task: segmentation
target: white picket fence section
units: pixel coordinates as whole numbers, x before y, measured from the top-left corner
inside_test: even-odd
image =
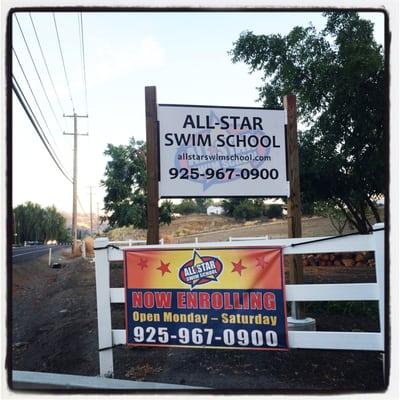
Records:
[[[236,241],[234,242],[241,241],[247,241],[264,240],[268,240],[269,238],[269,236],[267,235],[260,237],[229,237],[228,241],[231,242]]]
[[[204,247],[233,247],[253,245],[260,245],[283,246],[283,255],[344,252],[373,251],[375,255],[376,283],[326,284],[313,284],[285,285],[287,301],[362,301],[373,300],[379,302],[379,310],[380,332],[330,332],[308,331],[288,331],[289,348],[359,350],[384,351],[384,229],[384,224],[374,224],[374,230],[381,229],[368,235],[356,235],[344,237],[333,238],[329,240],[314,242],[322,237],[279,239],[265,239],[248,241],[195,243],[157,245],[145,246],[147,248],[193,248],[200,249]],[[97,299],[99,349],[105,349],[99,351],[100,375],[104,377],[113,376],[113,345],[126,344],[126,330],[112,329],[111,320],[111,303],[125,303],[124,288],[110,288],[110,262],[119,262],[123,260],[123,250],[130,245],[119,249],[108,248],[95,251],[96,287]],[[96,238],[95,243],[95,248],[103,248],[116,242],[109,242],[107,238]],[[292,247],[295,243],[302,243],[301,245]],[[304,242],[313,242],[308,244]]]

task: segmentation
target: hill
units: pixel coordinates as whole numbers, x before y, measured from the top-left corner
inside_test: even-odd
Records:
[[[193,214],[174,219],[170,225],[162,225],[160,228],[160,238],[164,238],[164,241],[168,243],[176,243],[193,242],[197,236],[199,241],[220,241],[229,240],[229,237],[256,237],[268,235],[271,238],[287,237],[288,228],[286,219],[272,220],[267,221],[263,220],[258,220],[241,222],[229,217],[223,216],[199,214]],[[314,236],[335,235],[337,233],[326,218],[320,217],[302,218],[303,236]],[[115,228],[106,234],[112,241],[123,240],[139,240],[146,239],[146,230],[135,229],[131,227]],[[352,231],[346,229],[344,233]]]

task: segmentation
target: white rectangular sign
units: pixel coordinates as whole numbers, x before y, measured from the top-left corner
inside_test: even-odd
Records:
[[[160,174],[159,192],[161,197],[230,197],[241,196],[245,197],[260,196],[289,196],[289,182],[287,181],[285,136],[286,110],[269,110],[258,108],[231,108],[204,106],[160,105],[158,107],[159,134]]]

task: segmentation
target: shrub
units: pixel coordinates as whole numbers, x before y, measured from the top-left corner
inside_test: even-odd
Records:
[[[266,211],[266,216],[271,219],[274,218],[282,218],[282,206],[277,204],[271,204],[273,205],[269,205]]]
[[[174,212],[177,213],[184,215],[185,214],[189,214],[194,213],[197,211],[197,207],[196,202],[192,199],[183,199],[181,203],[175,206]]]
[[[243,219],[252,219],[260,217],[263,215],[263,207],[259,202],[247,199],[243,199],[233,210],[232,215],[236,220]]]

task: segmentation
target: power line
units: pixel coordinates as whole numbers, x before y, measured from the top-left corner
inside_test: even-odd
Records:
[[[14,91],[17,95],[21,103],[22,99],[25,103],[23,104],[25,112],[29,111],[31,114],[27,114],[33,124],[32,118],[36,122],[37,126],[35,124],[34,126],[41,139],[47,150],[55,162],[57,166],[68,180],[72,183],[72,180],[68,177],[64,171],[62,164],[54,150],[48,140],[39,122],[23,92],[15,77],[12,74],[13,82],[13,87]],[[16,91],[18,89],[19,93]]]
[[[88,114],[88,110],[87,89],[86,73],[85,60],[85,52],[84,41],[83,24],[82,13],[79,13],[78,18],[79,25],[80,29],[80,38],[81,58],[82,66],[83,78],[84,86],[85,100],[85,104],[87,112]]]
[[[42,57],[44,63],[51,83],[58,102],[60,108],[62,112],[62,114],[65,114],[64,110],[57,91],[56,89],[47,63],[39,38],[31,13],[29,13],[29,15],[32,25],[37,41]]]
[[[14,75],[12,75],[12,79],[14,80],[14,84],[18,90],[25,103],[37,125],[42,134],[46,140],[46,141],[50,147],[54,154],[54,150],[52,149],[50,144],[48,140],[43,131],[43,129],[41,126],[28,101],[23,93],[23,92]],[[57,160],[59,161],[58,157]]]
[[[62,131],[61,125],[60,124],[58,120],[52,105],[50,101],[46,90],[44,86],[43,82],[39,73],[35,62],[26,39],[19,21],[17,16],[15,13],[15,18],[17,22],[20,31],[24,42],[28,52],[38,78],[46,98],[54,117],[61,131]]]
[[[54,138],[51,133],[49,126],[48,126],[46,118],[45,118],[41,108],[33,91],[28,79],[26,75],[23,67],[17,54],[15,49],[13,47],[12,49],[14,54],[21,70],[23,75],[32,95],[37,107],[50,135]],[[42,128],[43,135],[47,142],[49,146],[51,146],[49,141],[43,130]],[[60,159],[56,156],[58,160],[59,163],[62,164],[61,163]],[[52,151],[56,154],[54,150]]]
[[[83,214],[87,217],[89,216],[82,205],[80,200],[79,196],[77,196],[77,200],[82,212],[83,212]]]
[[[37,119],[29,105],[30,103],[24,104],[24,98],[26,102],[26,98],[17,81],[15,77],[13,76],[12,88],[31,123],[38,135],[49,154],[60,171],[65,177],[69,182],[73,183],[71,179],[67,175],[56,159],[43,137],[44,132],[41,133],[38,127],[35,122]]]
[[[14,84],[17,88],[26,105],[30,112],[43,136],[53,153],[57,159],[57,161],[61,164],[59,159],[56,156],[54,150],[48,140],[45,134],[44,133],[43,129],[40,124],[29,103],[15,77],[12,74],[12,79],[14,80]]]
[[[63,54],[61,44],[57,26],[56,17],[55,19],[55,14],[53,11],[53,18],[56,32],[59,49],[62,61],[64,72],[66,80],[69,93],[70,99],[72,105],[73,111],[75,110],[70,87],[67,73]]]

